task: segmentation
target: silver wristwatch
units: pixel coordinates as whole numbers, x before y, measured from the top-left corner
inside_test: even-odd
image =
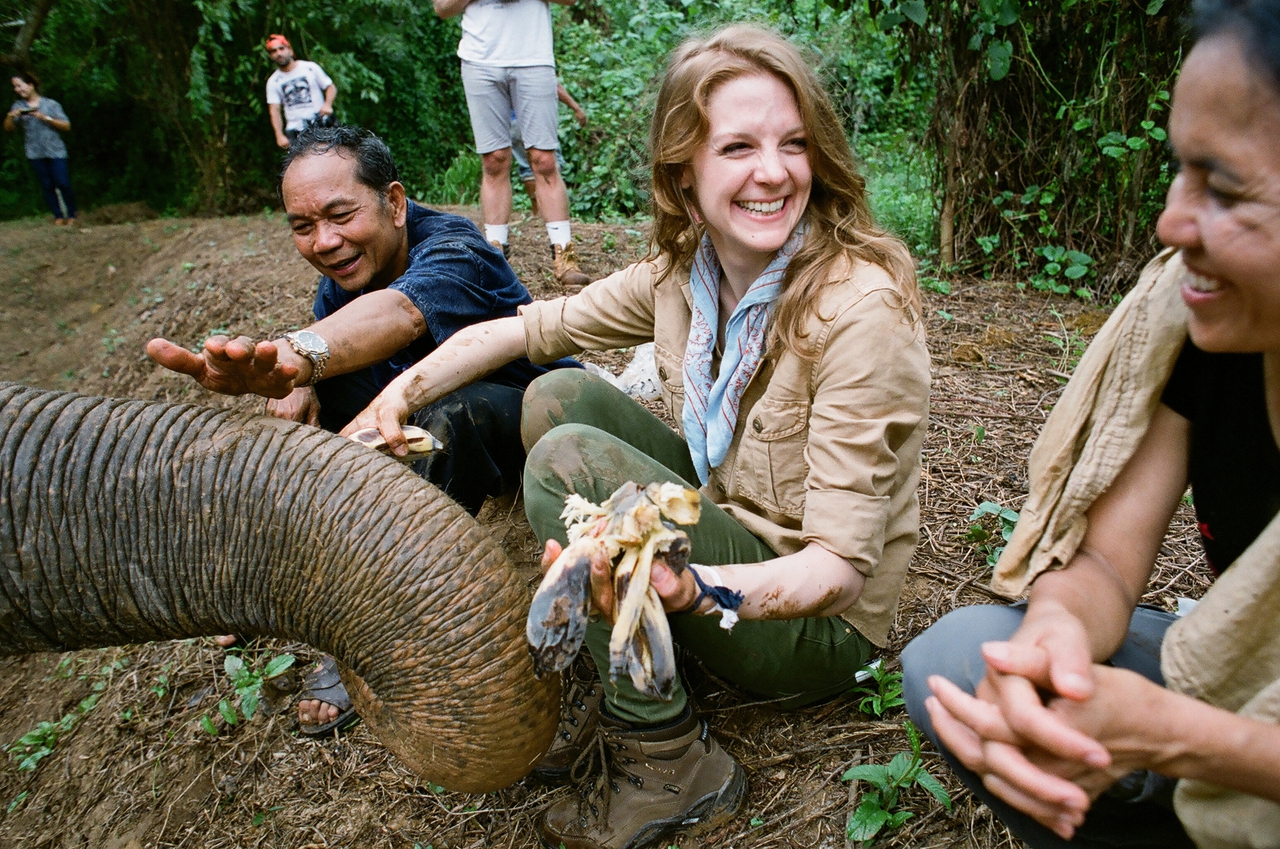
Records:
[[[308,359],[312,365],[311,373],[305,383],[295,384],[299,386],[311,386],[321,380],[330,355],[329,347],[323,338],[314,332],[307,330],[300,330],[283,334],[281,338],[286,339],[296,353]]]

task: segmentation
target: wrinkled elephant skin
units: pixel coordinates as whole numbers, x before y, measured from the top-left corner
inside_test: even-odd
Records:
[[[459,506],[404,467],[347,440],[306,426],[192,406],[98,398],[0,385],[0,654],[85,648],[226,633],[303,641],[338,658],[358,711],[381,741],[421,776],[456,791],[487,792],[525,776],[550,743],[558,705],[558,682],[536,682],[523,638],[529,593],[497,546]]]

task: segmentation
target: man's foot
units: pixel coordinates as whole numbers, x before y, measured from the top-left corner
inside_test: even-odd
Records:
[[[590,654],[584,649],[579,657],[564,673],[564,686],[559,725],[549,750],[533,770],[534,777],[548,784],[559,785],[569,780],[571,768],[582,752],[594,740],[600,719],[600,706],[604,692],[603,687]]]
[[[735,814],[745,797],[746,781],[742,768],[710,735],[706,725],[687,709],[685,715],[670,726],[653,729],[629,729],[602,712],[600,732],[592,748],[604,762],[598,776],[575,797],[563,799],[545,811],[538,825],[540,841],[552,849],[638,849],[658,843],[681,831],[703,831],[722,824]]]
[[[306,677],[301,699],[298,705],[299,732],[305,736],[323,736],[348,727],[359,719],[337,671],[336,660],[326,655],[315,669]]]
[[[562,285],[573,290],[578,290],[592,282],[591,278],[581,270],[573,243],[569,242],[563,245],[552,245],[553,261],[553,271],[555,280]]]
[[[491,240],[489,243],[503,253],[504,258],[509,259],[510,250],[508,244],[505,244],[497,240]]]

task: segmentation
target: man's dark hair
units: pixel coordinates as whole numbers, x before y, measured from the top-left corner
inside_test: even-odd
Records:
[[[1273,87],[1280,89],[1280,0],[1196,0],[1189,18],[1189,24],[1194,42],[1222,34],[1232,35],[1238,39],[1249,62],[1257,69],[1266,73]]]
[[[37,76],[32,72],[25,70],[17,70],[10,77],[20,79],[31,86],[39,92],[40,87],[40,82]]]
[[[277,194],[283,201],[282,188],[284,175],[294,161],[305,156],[335,151],[356,161],[355,175],[358,182],[374,190],[384,200],[391,183],[399,180],[398,171],[389,148],[380,138],[366,129],[349,125],[325,127],[314,124],[301,132],[290,146],[284,157],[277,186]]]

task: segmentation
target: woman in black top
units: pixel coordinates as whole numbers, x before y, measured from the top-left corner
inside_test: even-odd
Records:
[[[1172,779],[1192,779],[1280,803],[1280,726],[1210,705],[1162,686],[1160,646],[1172,616],[1135,606],[1145,590],[1171,518],[1190,480],[1205,546],[1215,571],[1225,570],[1259,535],[1280,509],[1280,457],[1274,424],[1280,423],[1280,144],[1280,0],[1199,0],[1194,13],[1195,46],[1186,59],[1175,92],[1168,133],[1180,165],[1157,229],[1163,243],[1178,248],[1187,271],[1179,293],[1189,312],[1189,338],[1144,436],[1112,485],[1089,506],[1084,540],[1064,568],[1035,578],[1026,607],[978,607],[954,611],[914,641],[903,654],[906,693],[911,717],[926,728],[964,781],[1030,846],[1193,846],[1171,806]],[[1229,845],[1276,846],[1274,832]]]

